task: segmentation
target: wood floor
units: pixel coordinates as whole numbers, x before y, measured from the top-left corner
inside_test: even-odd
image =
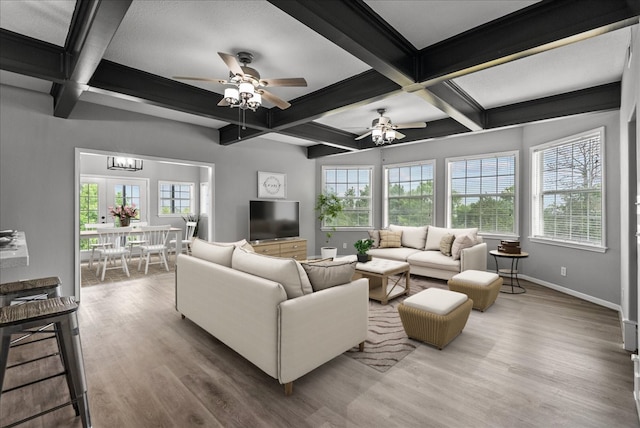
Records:
[[[633,371],[629,353],[622,349],[618,315],[614,311],[529,283],[526,295],[500,294],[496,303],[484,313],[473,311],[462,334],[442,351],[423,344],[384,374],[342,355],[294,382],[294,395],[285,398],[282,386],[174,310],[174,273],[165,273],[140,279],[83,288],[79,316],[93,427],[104,427],[542,427],[639,427],[632,395]],[[28,414],[65,401],[66,387],[61,378],[3,395],[0,404],[0,427]],[[20,426],[27,427],[81,427],[70,406]],[[7,371],[5,389],[51,369],[58,361],[54,358]],[[43,344],[10,351],[10,362],[20,361]]]

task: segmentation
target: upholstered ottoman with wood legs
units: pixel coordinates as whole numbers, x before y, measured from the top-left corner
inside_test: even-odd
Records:
[[[450,290],[466,294],[474,303],[473,308],[483,312],[495,302],[503,284],[503,280],[498,274],[474,270],[466,270],[454,276],[448,280],[448,285]]]
[[[461,333],[467,321],[474,302],[464,294],[452,291],[435,288],[429,288],[405,299],[397,308],[405,331],[408,337],[428,343],[442,349]]]

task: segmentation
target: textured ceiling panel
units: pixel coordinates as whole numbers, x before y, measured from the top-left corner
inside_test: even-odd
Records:
[[[60,46],[64,46],[76,2],[72,0],[57,1],[53,0],[1,0],[0,5],[0,27],[15,32],[40,40]]]
[[[491,108],[523,101],[586,88],[620,80],[625,64],[626,48],[630,42],[631,28],[624,28],[612,32],[494,67],[454,79],[456,83],[485,108]]]

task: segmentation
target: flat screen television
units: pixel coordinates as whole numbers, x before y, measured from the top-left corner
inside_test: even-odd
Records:
[[[249,207],[249,240],[254,241],[293,238],[299,236],[299,201],[293,201],[251,200]]]

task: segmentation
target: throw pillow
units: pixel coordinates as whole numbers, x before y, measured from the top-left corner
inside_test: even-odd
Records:
[[[379,230],[369,230],[368,232],[370,239],[372,239],[374,241],[372,245],[372,248],[378,248],[380,244],[380,235]]]
[[[407,226],[389,225],[389,230],[402,232],[401,241],[401,245],[404,247],[419,249],[421,250],[425,248],[425,243],[427,236],[427,226],[413,227]]]
[[[280,283],[283,287],[289,299],[312,293],[313,289],[304,270],[296,260],[292,259],[273,257],[250,252],[238,247],[232,246],[235,250],[232,255],[231,266],[234,269],[271,280]]]
[[[397,248],[401,247],[401,243],[402,231],[380,230],[380,243],[379,248]]]
[[[423,248],[426,250],[434,250],[438,251],[440,248],[440,242],[445,235],[451,233],[449,229],[445,228],[437,227],[433,226],[429,226],[428,228],[425,247]]]
[[[191,252],[192,256],[214,263],[226,266],[227,267],[231,267],[231,261],[233,252],[235,247],[232,245],[221,245],[196,238],[191,244]]]
[[[440,243],[440,250],[443,255],[447,256],[451,256],[452,245],[455,239],[454,235],[448,233],[443,236]]]
[[[307,274],[314,292],[350,282],[355,272],[357,261],[323,261],[325,262],[305,263],[300,263]]]
[[[469,248],[474,246],[476,242],[471,235],[467,234],[463,234],[456,237],[452,244],[451,253],[453,260],[459,260],[461,252],[464,248]]]

